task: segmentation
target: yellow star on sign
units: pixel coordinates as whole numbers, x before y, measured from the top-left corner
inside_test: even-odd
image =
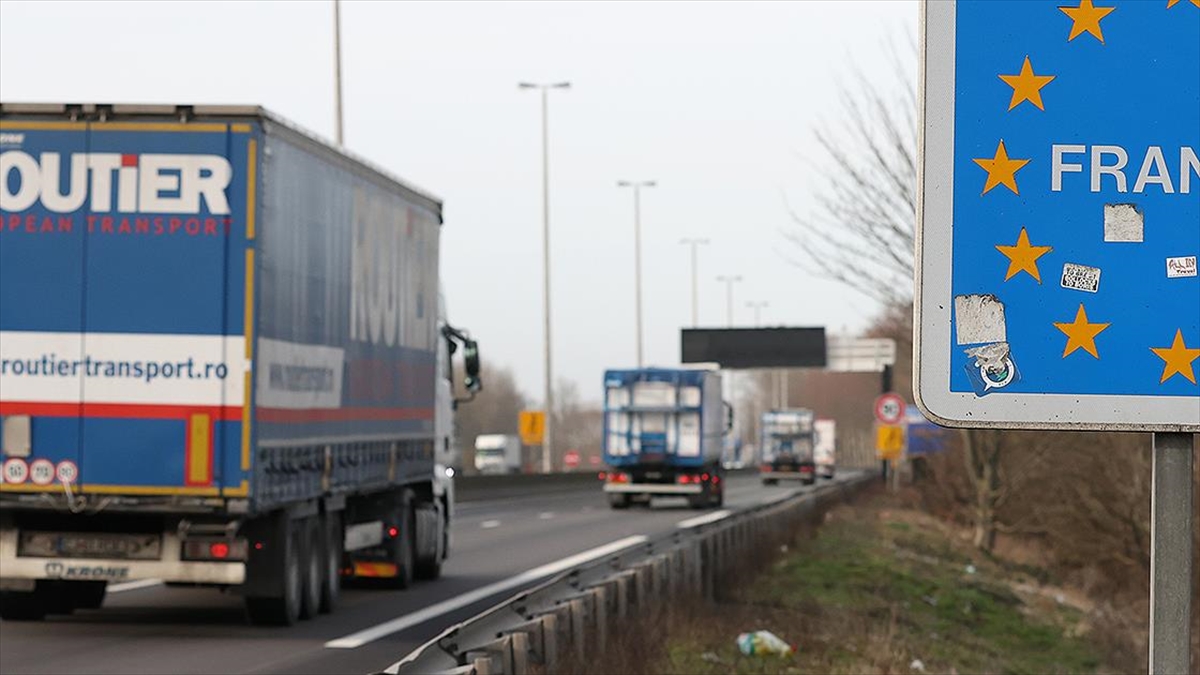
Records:
[[[1024,101],[1029,101],[1039,109],[1044,111],[1040,90],[1051,81],[1055,79],[1055,76],[1041,76],[1034,74],[1029,57],[1026,56],[1019,75],[999,75],[1000,79],[1013,88],[1013,93],[1009,108],[1011,110]]]
[[[1164,369],[1160,383],[1164,383],[1176,374],[1180,374],[1194,384],[1198,383],[1191,363],[1200,357],[1200,348],[1187,348],[1184,342],[1181,329],[1178,329],[1171,348],[1150,348],[1156,355],[1165,361]]]
[[[1110,323],[1089,323],[1083,304],[1081,303],[1073,323],[1054,323],[1055,327],[1068,336],[1068,340],[1063,355],[1063,359],[1076,350],[1082,348],[1098,360],[1099,357],[1095,343],[1095,339],[1098,334],[1109,327]]]
[[[1031,246],[1026,229],[1022,227],[1016,245],[1010,246],[998,245],[994,247],[1010,260],[1005,280],[1009,280],[1023,270],[1031,275],[1040,285],[1041,281],[1039,270],[1036,262],[1039,258],[1052,250],[1050,246]]]
[[[1094,7],[1092,0],[1081,0],[1078,7],[1063,6],[1058,8],[1072,20],[1073,25],[1067,41],[1071,41],[1085,32],[1092,34],[1103,44],[1104,40],[1099,21],[1115,10],[1115,7]]]
[[[1009,188],[1014,194],[1020,194],[1015,179],[1015,173],[1029,163],[1029,159],[1009,159],[1003,140],[1001,139],[993,159],[982,158],[972,159],[975,163],[988,172],[988,176],[982,194],[985,194],[998,185],[1002,184]]]
[[[1179,3],[1181,0],[1168,0],[1167,8],[1170,8]],[[1200,0],[1190,0],[1191,3],[1200,8]]]

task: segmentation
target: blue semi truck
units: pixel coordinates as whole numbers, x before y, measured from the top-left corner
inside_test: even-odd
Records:
[[[646,368],[629,370],[607,370],[604,376],[603,458],[607,466],[604,488],[612,508],[623,509],[635,502],[648,504],[654,496],[685,496],[692,509],[723,505],[725,487],[721,459],[725,436],[732,424],[732,409],[722,400],[721,374],[715,370]]]
[[[11,621],[101,605],[108,583],[149,579],[230,588],[244,596],[250,620],[287,625],[335,606],[342,578],[381,577],[403,588],[415,577],[436,578],[449,548],[454,486],[445,467],[455,463],[453,353],[462,351],[464,401],[479,388],[477,346],[467,333],[448,324],[438,284],[441,202],[258,107],[0,104],[0,451],[0,616]]]

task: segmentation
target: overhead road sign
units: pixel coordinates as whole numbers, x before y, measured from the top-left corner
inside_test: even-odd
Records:
[[[836,372],[880,372],[887,366],[894,365],[896,356],[896,341],[889,338],[855,338],[832,336],[826,336],[827,356],[826,370]]]
[[[681,335],[681,363],[717,363],[724,368],[777,368],[825,367],[826,363],[826,340],[824,327],[797,328],[727,329],[683,329]]]
[[[937,424],[962,427],[1107,429],[1200,432],[1200,284],[1195,262],[1200,248],[1200,9],[1189,0],[1117,3],[1113,0],[1060,0],[1056,3],[998,0],[986,2],[923,2],[923,121],[916,265],[915,398],[924,413]]]

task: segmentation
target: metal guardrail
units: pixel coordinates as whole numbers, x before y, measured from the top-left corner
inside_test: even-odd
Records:
[[[742,563],[740,553],[753,549],[758,541],[793,534],[805,519],[878,478],[866,471],[854,476],[770,503],[758,505],[706,522],[702,516],[693,527],[679,529],[569,570],[468,620],[451,627],[384,671],[389,674],[486,675],[529,673],[534,666],[540,672],[554,672],[563,664],[603,652],[610,632],[625,619],[685,592],[698,592],[706,599],[714,599],[719,579]]]
[[[479,501],[489,499],[500,499],[517,495],[546,494],[576,490],[582,488],[599,488],[600,482],[597,475],[605,468],[601,468],[596,470],[537,474],[474,475],[455,477],[455,499],[460,502]],[[755,473],[754,468],[740,470],[726,470],[725,475],[749,475]]]

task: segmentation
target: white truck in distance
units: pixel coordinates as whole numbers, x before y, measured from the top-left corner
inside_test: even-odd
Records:
[[[815,446],[815,460],[818,476],[829,480],[834,477],[836,461],[836,421],[831,419],[816,419],[815,424],[816,441]]]
[[[522,450],[520,438],[514,435],[492,434],[484,434],[476,437],[475,444],[475,455],[474,464],[477,471],[482,474],[499,474],[520,473],[522,466],[521,460]]]

